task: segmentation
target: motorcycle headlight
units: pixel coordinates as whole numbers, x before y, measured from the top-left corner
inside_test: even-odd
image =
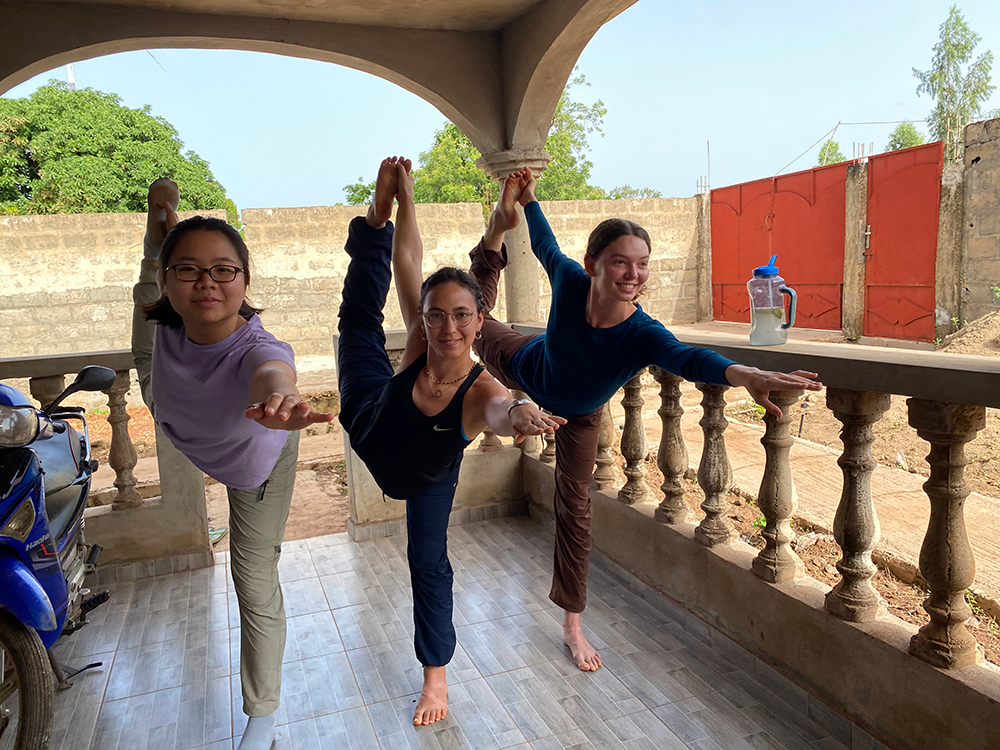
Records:
[[[35,522],[35,511],[30,496],[18,508],[12,515],[5,525],[0,530],[0,536],[12,537],[23,543],[28,536]]]
[[[35,409],[31,407],[13,407],[0,404],[0,447],[6,447],[11,448],[24,446],[32,442],[39,433],[39,421]]]

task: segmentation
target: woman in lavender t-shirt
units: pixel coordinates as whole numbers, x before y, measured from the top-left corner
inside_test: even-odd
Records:
[[[250,278],[248,249],[237,231],[221,219],[197,217],[178,223],[179,192],[172,180],[160,179],[150,187],[144,254],[139,281],[134,289],[133,354],[143,396],[159,426],[175,446],[201,470],[227,487],[230,506],[231,549],[230,562],[240,610],[241,630],[241,676],[244,712],[250,717],[237,750],[268,750],[274,742],[274,713],[279,707],[282,659],[285,642],[285,617],[277,567],[294,482],[299,430],[313,423],[330,421],[334,415],[314,413],[297,391],[292,348],[265,331],[255,310],[245,299]]]

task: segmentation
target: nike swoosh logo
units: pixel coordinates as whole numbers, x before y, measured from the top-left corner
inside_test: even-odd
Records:
[[[434,431],[442,432],[449,431],[450,431],[454,428],[443,428],[438,425],[434,425],[433,428]]]

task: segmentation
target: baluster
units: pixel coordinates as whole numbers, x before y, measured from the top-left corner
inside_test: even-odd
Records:
[[[612,468],[614,461],[612,450],[615,434],[615,425],[611,410],[610,403],[606,403],[602,412],[602,418],[598,438],[598,451],[596,459],[596,468],[593,482],[597,489],[604,489],[611,486],[614,482],[615,477]]]
[[[655,366],[651,366],[650,371],[653,377],[660,385],[660,399],[661,405],[658,411],[662,425],[661,437],[657,455],[657,464],[664,478],[661,488],[664,498],[654,512],[655,519],[666,524],[677,524],[685,522],[689,515],[689,509],[684,501],[685,483],[685,476],[688,469],[688,455],[681,428],[681,419],[685,411],[680,402],[681,395],[680,386],[684,379]]]
[[[62,392],[65,388],[65,375],[55,375],[57,376],[35,377],[29,378],[29,389],[33,398],[38,401],[43,409],[55,400]]]
[[[645,480],[644,462],[648,454],[648,445],[642,421],[642,408],[644,401],[641,395],[641,372],[627,382],[624,387],[625,394],[622,401],[625,411],[625,424],[621,444],[621,451],[626,460],[624,472],[626,476],[626,484],[619,490],[618,497],[619,501],[630,505],[643,500],[648,490]]]
[[[793,579],[804,575],[804,565],[789,543],[794,539],[790,524],[790,519],[796,507],[795,492],[790,469],[789,454],[793,441],[789,428],[791,419],[790,408],[804,394],[803,390],[783,390],[770,393],[770,400],[781,409],[783,416],[779,419],[768,413],[764,413],[765,433],[760,440],[765,449],[765,467],[757,501],[766,522],[761,534],[765,540],[765,546],[752,561],[752,569],[760,577],[769,582],[777,583]]]
[[[724,413],[726,386],[699,383],[695,386],[703,393],[702,406],[704,412],[700,424],[703,430],[704,444],[698,471],[698,481],[706,497],[701,506],[706,515],[695,530],[695,538],[704,545],[711,546],[730,543],[736,538],[736,532],[726,517],[728,506],[725,497],[732,484],[732,471],[725,446],[724,433],[729,423]]]
[[[500,450],[503,448],[503,444],[497,435],[488,427],[483,432],[483,436],[478,445],[478,449],[483,452],[491,452]]]
[[[543,435],[544,445],[540,458],[541,461],[546,464],[554,464],[556,459],[556,443],[555,432],[550,432]],[[551,415],[551,412],[545,412],[547,413]]]
[[[881,609],[881,598],[870,582],[877,570],[870,558],[880,536],[880,526],[871,493],[871,475],[877,464],[871,450],[874,437],[872,426],[890,406],[890,395],[883,393],[851,390],[829,387],[826,398],[827,406],[843,425],[841,433],[844,449],[838,461],[844,476],[843,490],[834,522],[834,536],[842,551],[842,558],[836,565],[843,579],[826,595],[826,609],[837,616],[853,623],[874,620]]]
[[[967,463],[964,446],[985,424],[985,408],[981,406],[947,403],[910,398],[907,402],[909,423],[931,447],[927,460],[930,466],[930,476],[923,486],[930,502],[930,519],[919,557],[920,570],[930,589],[930,593],[923,605],[931,620],[910,639],[909,652],[939,668],[956,669],[975,663],[980,657],[976,641],[965,626],[971,612],[963,596],[975,577],[975,560],[965,527],[964,502],[970,491],[964,477],[964,468]]]
[[[136,487],[136,479],[132,471],[137,462],[137,455],[127,428],[130,417],[127,412],[125,394],[129,391],[130,385],[129,370],[116,372],[115,381],[108,390],[109,415],[107,419],[111,426],[112,433],[109,454],[109,465],[115,470],[116,476],[114,483],[117,493],[112,502],[113,510],[122,510],[141,506],[142,498]]]

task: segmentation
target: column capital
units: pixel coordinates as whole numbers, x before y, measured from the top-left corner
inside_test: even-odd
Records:
[[[482,156],[476,163],[491,179],[502,181],[509,175],[526,167],[530,167],[536,174],[541,173],[547,166],[551,158],[548,152],[540,148],[513,148]]]

